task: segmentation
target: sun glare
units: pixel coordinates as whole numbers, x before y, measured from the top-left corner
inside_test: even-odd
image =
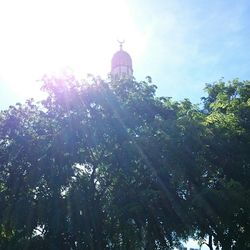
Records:
[[[0,61],[0,76],[12,91],[21,96],[26,97],[39,95],[39,80],[45,74],[53,74],[64,69],[69,67],[78,77],[85,77],[87,73],[91,73],[95,75],[100,75],[105,78],[110,70],[110,61],[112,55],[118,47],[116,40],[119,38],[125,39],[127,42],[125,46],[131,53],[135,59],[140,55],[145,43],[144,35],[137,30],[130,13],[129,7],[125,1],[119,0],[100,1],[96,0],[89,1],[77,0],[72,1],[56,0],[33,1],[29,0],[19,1],[11,1],[6,1],[0,3],[0,17],[1,43],[0,52],[1,56]]]

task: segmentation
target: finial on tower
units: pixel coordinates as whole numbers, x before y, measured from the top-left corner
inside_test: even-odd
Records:
[[[122,41],[117,40],[120,45],[120,50],[122,50],[123,44],[125,41],[124,40]]]

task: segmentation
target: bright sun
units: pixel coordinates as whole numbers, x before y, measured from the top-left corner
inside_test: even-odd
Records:
[[[81,77],[85,77],[87,73],[97,74],[105,77],[110,69],[110,60],[112,55],[118,47],[116,40],[119,38],[125,38],[128,43],[124,46],[130,51],[134,58],[139,56],[143,49],[145,42],[145,36],[137,30],[130,13],[129,7],[124,0],[106,0],[108,1],[94,0],[89,1],[81,0],[75,0],[71,1],[63,0],[47,0],[41,1],[27,0],[19,1],[9,0],[0,3],[0,28],[1,32],[0,59],[0,79],[16,94],[21,97],[29,97],[39,95],[39,90],[40,82],[36,81],[42,78],[43,74],[49,74],[64,70],[66,68],[71,68],[75,74]]]

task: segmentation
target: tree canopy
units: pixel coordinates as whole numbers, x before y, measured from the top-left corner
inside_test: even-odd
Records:
[[[152,84],[150,77],[146,81],[138,82],[134,80],[108,81],[93,79],[92,83],[77,80],[73,75],[60,78],[44,78],[43,90],[47,92],[47,96],[41,103],[30,100],[23,104],[18,103],[1,112],[0,119],[0,249],[7,249],[148,249],[172,249],[181,245],[188,237],[193,237],[211,248],[215,247],[225,249],[250,249],[250,94],[250,85],[248,81],[241,82],[237,80],[226,83],[221,80],[205,87],[207,95],[202,98],[203,106],[193,104],[187,99],[178,102],[166,97],[156,97],[156,86]]]

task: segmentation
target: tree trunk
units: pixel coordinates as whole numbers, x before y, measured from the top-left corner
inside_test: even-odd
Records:
[[[209,235],[208,244],[209,249],[212,250],[213,250],[213,244],[212,235]]]

